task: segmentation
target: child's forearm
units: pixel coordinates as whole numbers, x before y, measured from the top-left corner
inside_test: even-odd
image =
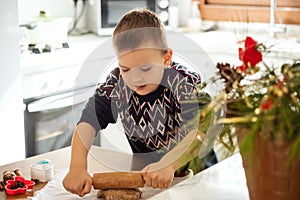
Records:
[[[71,159],[70,165],[70,169],[75,168],[87,169],[87,158],[89,150],[92,144],[92,142],[96,133],[94,128],[90,125],[86,123],[80,123],[76,128],[74,131],[72,142]]]
[[[202,141],[204,134],[195,131],[191,131],[186,137],[169,152],[159,161],[168,166],[172,168],[175,171],[185,164],[192,160],[194,158],[199,155],[199,153]]]

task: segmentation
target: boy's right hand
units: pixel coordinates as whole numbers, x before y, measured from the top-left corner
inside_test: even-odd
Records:
[[[70,169],[70,170],[65,177],[62,182],[63,185],[66,190],[74,194],[76,194],[82,197],[87,194],[91,191],[92,183],[92,178],[88,172],[84,169],[80,169],[76,168],[77,169]]]

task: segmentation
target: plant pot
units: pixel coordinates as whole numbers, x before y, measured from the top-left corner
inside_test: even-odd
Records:
[[[283,144],[278,144],[268,140],[264,140],[260,135],[262,134],[256,134],[254,141],[254,147],[253,154],[246,152],[241,154],[246,177],[249,194],[251,200],[300,200],[300,162],[296,160],[288,161],[288,156],[290,141]],[[248,132],[244,130],[242,130],[237,133],[239,145],[240,144],[246,133]]]

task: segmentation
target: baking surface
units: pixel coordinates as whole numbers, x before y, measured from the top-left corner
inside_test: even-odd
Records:
[[[70,193],[63,188],[62,183],[63,178],[64,178],[68,171],[67,167],[66,169],[62,169],[58,171],[51,181],[48,182],[46,186],[39,191],[36,192],[36,196],[31,199],[39,200],[48,199],[46,200],[72,199],[95,199],[96,196],[98,191],[93,189],[90,193],[81,198],[74,194]],[[154,196],[166,190],[159,189],[155,189],[148,187],[143,187],[145,188],[140,188],[142,191],[142,198],[139,199],[149,199]],[[190,176],[186,177],[180,178],[175,178],[172,184],[173,185],[177,184]],[[104,198],[100,198],[98,199],[102,199]]]
[[[70,160],[71,148],[67,147],[62,149],[32,157],[21,161],[2,166],[0,166],[0,171],[19,169],[22,173],[22,174],[26,179],[30,179],[31,176],[30,171],[30,165],[38,162],[41,160],[48,159],[52,161],[54,165],[54,176],[48,183],[39,183],[34,186],[33,191],[27,192],[25,194],[19,195],[7,196],[5,192],[0,192],[0,199],[40,199],[44,200],[75,199],[95,199],[97,191],[92,189],[91,193],[82,198],[68,192],[64,189],[61,183],[67,172]],[[146,163],[140,159],[140,156],[134,156],[127,154],[104,149],[92,145],[88,158],[89,162],[88,171],[92,174],[96,172],[128,171],[135,169],[142,168]],[[143,198],[146,199],[165,190],[163,190],[148,188],[143,188]],[[175,185],[177,179],[174,182]]]
[[[169,189],[164,190],[148,188],[149,187],[142,188],[143,193],[141,199],[162,200],[180,200],[184,199],[193,200],[249,200],[248,190],[246,184],[246,179],[242,164],[241,154],[237,153],[232,156],[205,170],[193,176],[191,174],[187,177],[183,178],[175,178],[172,185]],[[0,192],[0,199],[26,199],[37,200],[89,199],[95,200],[98,190],[93,190],[83,198],[68,192],[62,186],[61,182],[68,170],[70,151],[70,147],[58,150],[10,164],[2,166],[0,166],[0,171],[16,169],[20,169],[25,178],[30,179],[30,165],[44,159],[49,159],[53,161],[55,169],[55,176],[47,183],[39,183],[35,185],[32,191],[22,195],[15,195],[9,196],[5,195],[5,192]],[[120,158],[115,160],[115,162],[119,162],[130,156],[106,150],[93,146],[89,155],[89,171],[91,174],[97,172],[110,172],[114,170],[100,163],[99,164],[99,159],[94,159],[100,155],[104,155],[108,156],[114,154]],[[130,161],[128,164],[135,163]]]

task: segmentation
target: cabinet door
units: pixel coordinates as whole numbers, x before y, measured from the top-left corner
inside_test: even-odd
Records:
[[[203,1],[207,4],[212,4],[229,5],[236,5],[255,6],[270,6],[270,0],[205,0],[207,1]],[[277,0],[277,6],[282,7],[300,7],[300,1],[294,0]]]
[[[270,14],[270,0],[199,0],[199,8],[201,13],[202,19],[207,20],[233,21],[256,22],[269,22]],[[300,1],[290,0],[277,0],[276,15],[276,23],[293,24],[300,24]]]

